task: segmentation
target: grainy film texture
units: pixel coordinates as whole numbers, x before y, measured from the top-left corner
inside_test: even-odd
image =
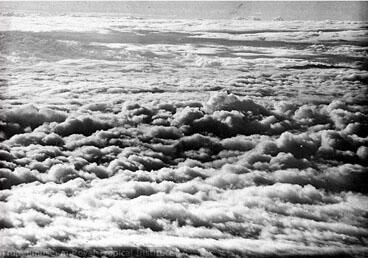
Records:
[[[367,2],[2,2],[0,6],[0,186],[0,253],[2,257],[348,257],[367,257],[368,227],[367,166],[368,162],[367,89]]]

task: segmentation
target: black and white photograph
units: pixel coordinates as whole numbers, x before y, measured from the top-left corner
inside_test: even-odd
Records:
[[[135,257],[166,258],[311,258],[316,257],[363,258],[368,256],[368,1],[46,1],[0,1],[0,258],[32,257],[89,258]]]

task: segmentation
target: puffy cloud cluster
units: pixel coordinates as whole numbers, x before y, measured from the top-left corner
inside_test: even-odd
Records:
[[[368,146],[364,129],[366,113],[358,106],[352,106],[340,101],[317,105],[282,102],[264,103],[222,92],[211,95],[207,102],[180,102],[153,104],[123,103],[121,111],[109,116],[100,116],[101,108],[89,108],[90,115],[61,115],[56,111],[20,108],[23,112],[8,111],[3,121],[17,123],[26,131],[8,137],[1,145],[1,208],[5,211],[0,218],[2,241],[7,249],[76,250],[120,250],[142,252],[139,246],[149,246],[147,250],[153,252],[158,250],[166,255],[178,256],[182,255],[215,256],[224,254],[259,255],[299,254],[304,255],[354,255],[368,252],[364,246],[368,233],[365,223],[367,174],[366,161]],[[35,122],[29,122],[25,114],[31,115]]]
[[[3,139],[14,134],[21,132],[26,128],[29,127],[33,129],[47,122],[61,122],[65,120],[67,116],[66,113],[48,108],[41,108],[39,109],[32,105],[25,105],[13,110],[3,110],[1,117],[1,135],[0,135]]]
[[[66,251],[72,256],[115,256],[114,251],[133,257],[280,257],[284,256],[321,257],[368,257],[367,198],[368,148],[366,86],[366,48],[360,42],[365,22],[269,22],[168,20],[74,16],[26,17],[7,17],[14,20],[12,30],[0,33],[2,64],[0,127],[0,236],[2,249],[12,251],[44,251],[55,257]]]

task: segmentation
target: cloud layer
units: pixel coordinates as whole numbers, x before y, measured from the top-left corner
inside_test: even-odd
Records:
[[[132,42],[138,39],[126,34],[127,42],[117,44],[114,32],[106,33],[107,28],[118,30],[117,24],[105,17],[88,30],[97,39],[90,42],[90,36],[63,31],[64,22],[54,31],[44,24],[48,17],[7,17],[3,20],[13,19],[15,27],[4,32],[1,41],[12,39],[15,43],[1,47],[1,57],[5,62],[3,86],[1,90],[0,197],[0,236],[2,249],[9,251],[40,251],[55,255],[66,251],[78,256],[113,256],[114,252],[126,252],[132,256],[204,257],[285,256],[292,255],[362,257],[368,255],[367,200],[367,166],[368,148],[366,87],[367,79],[362,61],[366,49],[358,44],[362,23],[346,22],[274,22],[275,32],[262,32],[267,23],[258,21],[256,31],[241,31],[241,21],[233,21],[226,24],[222,21],[165,21],[166,27],[157,21],[132,19],[123,19],[127,29],[120,27],[120,32],[128,32],[134,24],[139,29],[155,29],[168,41],[152,43],[155,35],[141,30],[142,43]],[[89,17],[70,17],[69,24],[79,24]],[[28,19],[34,26],[18,28],[16,23]],[[37,44],[46,43],[59,51],[48,51]],[[182,44],[172,41],[175,35],[183,40]],[[347,39],[344,44],[336,43],[339,39]],[[189,35],[180,35],[181,27]],[[250,41],[245,47],[239,41]]]
[[[336,100],[328,105],[294,105],[276,102],[274,107],[267,108],[248,98],[240,98],[224,92],[214,93],[206,103],[168,103],[154,106],[124,103],[120,112],[103,119],[97,116],[63,117],[62,121],[52,121],[52,116],[42,116],[37,108],[21,107],[25,112],[5,112],[4,124],[12,123],[27,131],[27,117],[31,116],[44,123],[30,131],[10,137],[1,144],[2,210],[6,211],[1,218],[3,243],[8,249],[47,248],[110,248],[148,246],[176,253],[178,249],[185,253],[199,252],[198,255],[215,255],[219,252],[246,254],[277,254],[281,251],[287,254],[329,254],[366,252],[363,246],[368,231],[364,226],[367,175],[366,162],[367,147],[366,132],[358,129],[365,126],[365,113],[359,111],[359,106],[350,106]]]

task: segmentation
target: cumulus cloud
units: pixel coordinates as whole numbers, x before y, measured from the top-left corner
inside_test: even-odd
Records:
[[[40,176],[38,172],[33,170],[32,171],[28,169],[19,167],[18,167],[13,170],[12,172],[10,169],[2,168],[0,171],[1,189],[4,189],[11,188],[11,186],[20,184],[25,183],[27,183],[39,180]]]
[[[254,148],[254,143],[249,139],[241,135],[238,136],[224,139],[221,142],[224,148],[232,150],[247,151],[253,148]]]
[[[27,23],[41,30],[36,18],[11,16],[18,31],[3,32],[5,39],[13,38],[14,46],[6,45],[0,56],[6,63],[4,78],[10,84],[1,92],[0,137],[0,236],[4,250],[43,250],[55,252],[55,256],[64,251],[95,251],[96,256],[111,256],[114,251],[144,252],[152,252],[148,256],[192,257],[337,256],[362,257],[367,254],[367,162],[368,153],[366,100],[364,65],[360,64],[366,50],[356,44],[364,24],[359,22],[258,22],[202,20],[198,21],[175,20],[171,21],[119,17],[126,27],[120,27],[108,17],[95,17],[98,24],[91,24],[91,17],[42,17],[60,29],[65,19],[78,25],[64,28],[107,27],[102,37],[89,33],[64,31],[52,32],[52,39],[45,40],[46,34],[21,30]],[[49,51],[40,48],[45,42],[52,47],[60,47],[56,56],[50,57]],[[156,44],[145,44],[160,39]]]
[[[286,133],[281,134],[279,138],[276,141],[277,146],[280,150],[291,153],[295,156],[300,158],[301,157],[307,157],[315,153],[319,145],[318,140],[313,138],[313,135],[303,134],[296,135],[289,132],[284,132]]]
[[[46,122],[61,122],[65,120],[68,115],[64,112],[57,111],[49,108],[42,108],[38,109],[38,108],[32,105],[26,105],[18,108],[14,110],[5,111],[3,121],[11,123],[17,123],[24,127],[30,126],[30,127],[34,128]]]
[[[174,124],[183,125],[190,125],[193,121],[202,117],[203,117],[204,113],[198,108],[186,106],[185,108],[180,111],[176,112],[173,117],[174,121]]]
[[[255,115],[261,114],[265,115],[269,113],[263,106],[256,104],[253,100],[249,99],[240,99],[233,94],[229,95],[223,92],[219,92],[221,93],[214,94],[208,101],[205,105],[206,110],[210,112],[221,110],[230,111],[234,110],[245,113],[250,112]]]
[[[149,135],[155,138],[174,139],[175,139],[179,138],[183,136],[183,133],[176,127],[155,126],[154,126],[149,128]]]
[[[56,125],[54,129],[55,133],[59,134],[60,135],[65,136],[73,134],[78,134],[89,135],[98,130],[105,130],[112,127],[109,123],[90,117],[86,116],[83,117],[74,118],[70,118],[66,120],[66,121]]]
[[[74,168],[70,166],[66,166],[61,164],[57,164],[57,165],[52,166],[50,170],[47,175],[50,180],[57,182],[64,182],[77,177],[78,175]]]

